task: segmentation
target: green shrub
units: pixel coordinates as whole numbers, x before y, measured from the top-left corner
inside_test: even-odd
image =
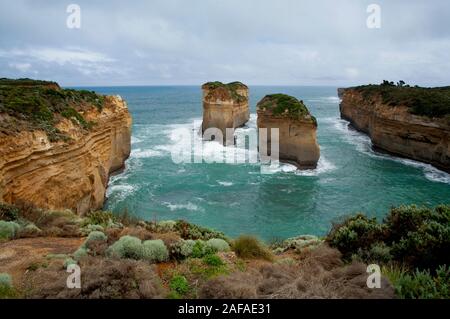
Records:
[[[73,254],[73,258],[78,261],[83,258],[87,256],[88,256],[88,249],[82,246],[76,250]]]
[[[203,262],[208,265],[211,266],[218,267],[224,265],[224,263],[220,257],[216,255],[212,254],[210,254],[203,257]]]
[[[327,238],[327,242],[332,246],[340,250],[344,257],[347,259],[357,252],[359,248],[364,249],[368,249],[374,242],[374,240],[378,240],[383,238],[383,230],[382,226],[378,224],[375,218],[369,218],[360,213],[355,216],[349,218],[342,223],[337,225],[333,225],[333,227]]]
[[[212,238],[214,239],[209,239],[206,244],[212,248],[217,251],[228,251],[230,250],[230,246],[229,245],[225,240],[218,238]]]
[[[20,229],[20,225],[15,222],[10,221],[6,221],[0,220],[0,239],[12,239],[16,237],[17,236]]]
[[[218,238],[222,239],[227,240],[226,236],[221,232],[216,231],[208,228],[188,223],[188,222],[180,220],[176,222],[175,230],[179,232],[181,237],[184,239],[191,239],[195,240],[199,239],[204,240],[208,240],[214,238]]]
[[[17,220],[19,217],[19,209],[16,207],[15,206],[3,203],[0,203],[0,220],[11,221]]]
[[[180,275],[175,275],[170,281],[169,286],[171,290],[177,294],[182,296],[188,293],[190,289],[190,285],[185,277]]]
[[[142,254],[143,254],[142,258],[151,262],[160,262],[167,261],[169,257],[169,253],[163,241],[161,240],[147,240],[142,243]]]
[[[0,273],[0,285],[2,286],[6,286],[11,288],[12,286],[12,279],[10,275],[6,273]]]
[[[214,248],[206,244],[206,242],[202,240],[196,240],[194,245],[192,249],[191,257],[196,258],[201,258],[209,254],[213,254],[213,253],[217,252]]]
[[[404,272],[401,274],[392,282],[395,288],[397,296],[404,299],[450,299],[450,269],[446,266],[442,266],[437,269],[435,276],[431,275],[429,271],[423,271],[417,270],[412,274]]]
[[[132,236],[127,236],[122,237],[109,247],[107,253],[111,256],[115,257],[133,259],[137,260],[142,259],[143,255],[143,250],[142,243],[140,239]]]
[[[99,241],[106,242],[108,238],[107,237],[103,232],[99,231],[92,231],[88,236],[85,241],[83,245],[85,247],[86,247],[92,242]]]
[[[16,294],[13,286],[12,279],[10,275],[6,273],[0,273],[0,299],[14,298]]]
[[[243,258],[247,258],[264,259],[269,261],[273,260],[273,256],[269,249],[261,242],[257,238],[249,236],[244,235],[237,238],[234,242],[232,247],[237,256]]]
[[[175,259],[183,259],[191,256],[193,251],[193,248],[195,244],[195,240],[186,240],[182,239],[172,244],[170,248],[170,255]]]
[[[112,212],[104,211],[95,211],[87,214],[87,224],[94,225],[99,225],[103,227],[103,228],[107,228],[111,223],[112,222],[116,222],[116,218],[113,214]]]
[[[439,265],[450,264],[450,256],[448,252],[450,248],[450,206],[441,205],[433,209],[425,207],[418,207],[414,205],[392,208],[381,224],[360,214],[347,220],[341,224],[333,227],[326,240],[331,246],[339,249],[347,259],[353,255],[358,255],[364,259],[377,257],[380,262],[387,262],[391,260],[408,264],[411,268],[436,269]]]
[[[368,250],[366,250],[359,248],[357,252],[357,259],[369,263],[388,264],[392,259],[391,250],[389,246],[382,242],[377,242],[372,245]]]
[[[87,235],[94,231],[97,231],[104,232],[104,227],[100,225],[94,224],[89,224],[81,228],[81,231],[83,235]]]
[[[444,264],[450,265],[450,225],[450,206],[439,206],[434,209],[413,206],[403,206],[392,209],[385,221],[388,229],[388,239],[392,247],[392,253],[396,259],[405,262],[410,265],[424,269],[429,268],[433,269]]]
[[[174,230],[176,225],[176,222],[171,220],[168,220],[164,221],[160,221],[156,223],[156,230],[160,232],[169,232]]]

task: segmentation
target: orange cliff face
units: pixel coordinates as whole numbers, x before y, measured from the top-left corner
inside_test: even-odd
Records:
[[[30,203],[38,207],[54,210],[61,209],[70,209],[82,215],[91,210],[99,209],[103,206],[109,175],[113,172],[123,167],[125,160],[129,157],[131,145],[131,125],[132,121],[125,101],[118,96],[106,96],[101,111],[93,105],[86,105],[81,113],[84,119],[95,123],[89,130],[83,129],[75,122],[67,118],[61,118],[55,126],[61,133],[70,138],[51,142],[46,132],[42,130],[21,129],[16,132],[0,132],[0,200],[9,203]],[[12,120],[10,116],[4,113],[0,113],[0,121]]]
[[[226,84],[219,82],[209,82],[202,85],[203,95],[203,112],[202,133],[211,128],[219,129],[221,131],[224,144],[234,144],[233,136],[226,136],[227,128],[233,133],[235,128],[243,126],[250,119],[249,106],[249,95],[247,86],[239,82],[234,82]],[[208,140],[208,135],[203,137]]]
[[[444,118],[432,118],[411,114],[406,106],[401,105],[395,106],[387,105],[383,103],[381,97],[374,97],[366,98],[357,90],[353,88],[339,89],[338,93],[341,100],[340,107],[341,117],[347,120],[357,129],[369,135],[375,148],[403,157],[431,164],[440,169],[450,172],[450,122]]]
[[[267,147],[270,153],[272,146],[272,130],[277,129],[279,134],[278,139],[279,157],[280,161],[287,162],[295,165],[300,169],[312,169],[316,168],[320,157],[320,148],[317,141],[317,122],[303,103],[294,97],[282,94],[272,94],[264,97],[257,105],[257,122],[258,130],[266,128]]]

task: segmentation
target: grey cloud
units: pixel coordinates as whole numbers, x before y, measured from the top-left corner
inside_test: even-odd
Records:
[[[421,0],[411,1],[351,1],[300,1],[296,0],[264,1],[204,1],[198,0],[110,1],[96,2],[83,0],[63,1],[35,1],[20,0],[0,4],[0,62],[1,76],[18,77],[27,76],[54,79],[65,85],[195,84],[208,80],[241,80],[250,84],[329,85],[344,85],[402,79],[410,83],[425,85],[449,85],[450,66],[447,60],[450,47],[450,3],[444,0],[430,1]],[[73,2],[80,4],[82,12],[82,27],[78,30],[66,28],[66,6]],[[369,3],[378,3],[382,10],[382,29],[368,29],[366,25],[366,8]]]

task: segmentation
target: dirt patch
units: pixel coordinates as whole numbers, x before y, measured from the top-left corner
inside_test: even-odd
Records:
[[[8,273],[13,277],[14,285],[20,285],[23,276],[31,264],[36,263],[41,263],[47,260],[46,256],[50,254],[68,254],[72,253],[83,243],[84,239],[82,238],[68,238],[46,237],[42,237],[38,238],[31,238],[19,239],[0,243],[0,273],[4,272]]]

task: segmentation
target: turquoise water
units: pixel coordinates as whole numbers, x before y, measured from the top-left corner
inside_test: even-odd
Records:
[[[91,88],[105,94],[119,94],[127,100],[134,122],[133,126],[132,153],[124,172],[111,178],[105,208],[117,212],[125,209],[146,219],[181,219],[220,230],[231,236],[248,233],[257,235],[264,239],[283,238],[300,234],[324,235],[329,229],[332,222],[343,216],[361,211],[369,215],[381,218],[392,205],[413,203],[431,205],[450,202],[450,176],[427,165],[376,153],[371,150],[370,140],[365,136],[348,128],[346,122],[340,119],[336,87],[264,87],[250,87],[251,120],[246,128],[238,129],[238,136],[256,128],[255,104],[267,93],[286,93],[304,100],[318,121],[318,139],[322,154],[317,170],[299,172],[289,165],[282,165],[276,174],[261,174],[259,164],[176,164],[172,161],[170,153],[174,146],[173,135],[183,129],[195,129],[200,125],[202,112],[200,87],[125,87]],[[222,147],[215,142],[206,142],[209,150],[222,152]]]

